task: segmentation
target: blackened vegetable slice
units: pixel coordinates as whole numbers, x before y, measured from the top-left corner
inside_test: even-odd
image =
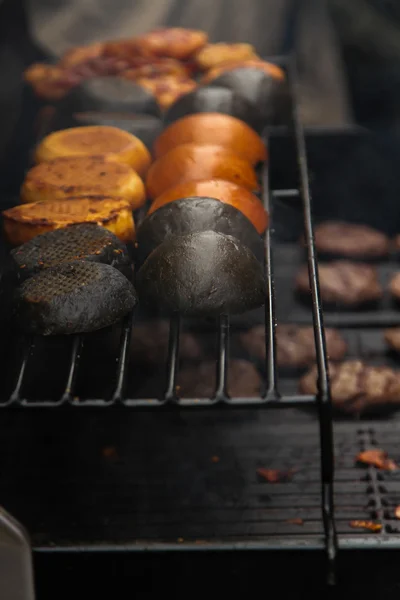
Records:
[[[137,231],[136,250],[136,263],[139,267],[153,250],[163,242],[172,236],[188,234],[203,231],[212,231],[233,236],[248,247],[262,264],[264,257],[264,242],[250,221],[236,208],[217,199],[204,197],[193,197],[174,201],[160,208],[144,219]]]
[[[168,314],[176,311],[186,316],[212,316],[222,314],[239,314],[264,304],[266,287],[262,268],[252,252],[236,238],[211,231],[205,231],[184,235],[171,237],[157,247],[149,256],[137,275],[137,287],[140,299],[146,308]]]
[[[22,245],[12,250],[11,256],[20,278],[24,279],[42,270],[62,264],[82,260],[99,263],[107,264],[116,268],[128,276],[132,273],[132,265],[127,248],[112,232],[95,224],[78,224],[39,235]]]
[[[201,87],[190,93],[182,96],[168,109],[164,117],[164,122],[168,125],[181,118],[187,115],[199,113],[216,113],[227,114],[237,118],[243,121],[258,131],[262,122],[262,118],[260,110],[252,103],[232,90],[222,86],[220,87],[214,86],[212,87]]]
[[[132,285],[124,275],[109,265],[78,261],[46,269],[23,282],[16,292],[16,318],[21,328],[30,333],[45,335],[70,334],[94,331],[113,324],[133,309],[137,301],[136,293]]]

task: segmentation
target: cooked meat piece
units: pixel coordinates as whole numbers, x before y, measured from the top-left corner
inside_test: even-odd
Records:
[[[393,327],[395,328],[390,328],[385,330],[384,333],[384,338],[389,347],[394,350],[398,352],[400,352],[400,327]]]
[[[52,65],[37,63],[31,66],[25,71],[24,76],[25,80],[32,86],[36,95],[41,98],[52,101],[60,100],[72,89],[84,81],[92,77],[103,76],[116,76],[128,68],[129,64],[125,61],[117,58],[100,56],[100,57],[89,59],[85,62],[79,62],[71,67],[67,67],[60,65]]]
[[[345,412],[359,414],[370,408],[400,403],[400,372],[383,366],[370,366],[359,360],[350,360],[339,364],[329,363],[329,368],[332,399],[333,405]],[[317,390],[317,367],[315,366],[300,380],[299,387],[300,392],[306,394],[315,394]]]
[[[224,43],[217,43],[213,44],[208,44],[199,51],[194,58],[199,69],[203,71],[214,68],[226,63],[242,61],[259,58],[254,48],[251,44],[243,43],[234,43],[230,44]]]
[[[383,294],[382,288],[378,281],[377,270],[370,265],[354,263],[345,260],[328,263],[319,263],[319,278],[321,297],[324,302],[329,303],[334,303],[345,306],[355,306],[370,302],[379,300]],[[302,265],[296,277],[295,284],[297,291],[303,294],[310,294],[309,277],[307,265]]]
[[[2,212],[5,237],[12,246],[18,246],[41,234],[74,225],[86,223],[91,223],[100,225],[111,231],[122,241],[126,243],[134,241],[135,230],[131,207],[128,201],[117,197],[97,196],[85,196],[81,197],[68,197],[63,200],[22,204]]]
[[[21,200],[26,203],[41,202],[47,202],[64,199],[71,196],[104,195],[126,198],[130,203],[132,208],[136,209],[144,204],[146,197],[144,185],[138,174],[126,164],[114,162],[100,156],[71,156],[63,157],[40,163],[27,172],[21,190]]]
[[[82,63],[85,63],[102,55],[103,51],[104,43],[97,42],[92,44],[84,46],[77,46],[72,48],[65,52],[59,62],[59,66],[66,67],[70,68]]]
[[[315,229],[315,245],[320,252],[338,254],[351,258],[370,258],[381,257],[387,255],[389,251],[389,238],[384,234],[366,225],[356,224],[352,224],[344,222],[329,221],[319,224]]]
[[[303,367],[312,364],[316,360],[314,332],[312,327],[302,327],[295,325],[283,324],[276,327],[276,342],[277,364],[281,367]],[[266,356],[265,337],[265,329],[264,325],[259,325],[240,335],[241,342],[246,350],[250,355],[259,359],[265,360]],[[347,350],[347,344],[337,329],[325,328],[325,335],[328,357],[335,361],[343,359]]]
[[[156,320],[143,323],[134,326],[132,334],[132,341],[130,351],[131,356],[136,363],[150,363],[159,366],[166,360],[168,348],[169,336],[169,325],[168,321],[162,320]],[[201,358],[203,353],[201,346],[198,340],[193,334],[182,331],[180,335],[179,352],[180,358],[184,360],[197,360]]]
[[[216,390],[216,364],[214,360],[210,362],[204,362],[197,366],[189,367],[181,370],[178,375],[177,382],[177,395],[181,397],[202,398],[212,398]],[[227,386],[229,395],[234,398],[259,397],[261,393],[262,381],[261,377],[257,370],[252,363],[244,360],[229,360],[228,371]]]
[[[136,61],[131,61],[129,68],[123,72],[122,77],[135,81],[142,78],[147,79],[157,79],[165,77],[188,78],[190,75],[190,70],[182,63],[177,60],[169,58],[141,58]]]
[[[257,69],[262,71],[269,76],[278,81],[282,81],[286,78],[283,70],[275,64],[259,59],[251,59],[248,60],[225,63],[207,71],[201,80],[201,84],[206,84],[214,80],[223,74],[238,69]]]
[[[108,264],[120,270],[125,274],[132,273],[132,264],[126,247],[113,233],[102,227],[95,224],[80,224],[49,232],[35,237],[30,241],[12,250],[11,256],[21,278],[25,279],[44,269],[65,263],[69,263],[79,260]]]
[[[44,270],[23,282],[17,291],[16,304],[16,317],[21,328],[30,333],[43,335],[73,334],[94,331],[112,325],[133,309],[137,301],[135,290],[126,277],[113,267],[104,264],[75,261],[77,262],[64,264]]]
[[[192,92],[197,87],[197,83],[193,80],[187,77],[180,77],[170,75],[156,78],[148,77],[142,77],[135,79],[138,85],[139,85],[153,94],[157,100],[160,107],[165,110],[175,102],[180,97],[185,94]]]
[[[389,289],[392,295],[398,300],[400,300],[400,272],[394,275],[391,279],[389,283]]]
[[[202,31],[179,28],[159,28],[135,39],[139,53],[145,56],[166,57],[170,57],[179,60],[187,60],[207,43],[208,37],[206,33]]]
[[[68,91],[80,83],[81,77],[61,67],[54,65],[35,63],[28,68],[24,73],[24,80],[31,85],[36,95],[41,98],[52,101],[60,100]]]

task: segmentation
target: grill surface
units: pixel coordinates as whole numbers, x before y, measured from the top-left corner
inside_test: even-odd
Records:
[[[336,484],[333,496],[333,455],[332,422],[322,318],[318,289],[304,136],[293,101],[288,140],[289,152],[284,154],[284,184],[271,182],[268,166],[262,171],[263,199],[271,214],[271,228],[266,235],[266,273],[269,288],[265,310],[267,362],[260,366],[265,378],[265,395],[258,398],[228,398],[226,391],[228,349],[235,346],[229,327],[260,320],[259,313],[230,321],[223,315],[217,325],[217,383],[214,399],[178,399],[176,392],[180,332],[183,325],[177,316],[171,323],[165,384],[162,393],[138,398],[131,394],[131,382],[142,375],[129,360],[132,320],[131,316],[119,327],[120,342],[114,354],[99,343],[99,334],[115,342],[115,331],[66,339],[16,339],[12,346],[3,345],[9,366],[1,395],[2,407],[87,407],[78,417],[75,411],[3,411],[0,438],[7,449],[0,484],[0,501],[29,529],[37,552],[70,551],[185,550],[312,549],[323,552],[328,561],[327,581],[334,582],[338,534],[339,548],[400,547],[394,510],[400,502],[400,479],[396,472],[387,474],[354,465],[355,456],[365,448],[382,447],[394,459],[400,460],[397,422],[337,423],[335,427],[335,452]],[[278,372],[275,363],[274,316],[280,321],[314,322],[320,390],[316,398],[296,394],[297,378]],[[293,275],[293,245],[274,244],[275,230],[285,224],[274,220],[274,213],[294,208],[302,215],[312,287],[312,309],[307,311],[296,304],[285,286]],[[269,485],[255,473],[260,468],[294,470],[288,481]],[[360,349],[368,353],[370,337],[349,329],[350,354]],[[383,526],[378,534],[350,527],[350,520],[371,520]],[[370,325],[367,313],[364,321],[328,321],[331,325]],[[177,411],[176,406],[203,406],[203,410]],[[266,411],[248,410],[249,405],[273,409]],[[120,411],[123,406],[136,407],[137,411]],[[94,411],[92,407],[110,407],[107,411]],[[140,409],[159,406],[158,412]],[[272,407],[286,407],[285,414]],[[379,361],[389,357],[381,351]],[[215,333],[215,323],[206,327]]]

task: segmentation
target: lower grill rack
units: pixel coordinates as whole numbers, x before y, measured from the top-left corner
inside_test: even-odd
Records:
[[[85,350],[89,337],[80,336],[73,338],[69,349],[64,348],[64,362],[63,389],[56,391],[55,400],[43,400],[41,380],[51,378],[51,369],[38,375],[33,367],[36,353],[35,345],[42,345],[42,340],[29,340],[23,344],[11,391],[2,399],[1,406],[6,407],[18,406],[39,408],[69,406],[99,407],[122,406],[135,407],[221,405],[279,407],[316,405],[318,409],[319,437],[313,455],[320,456],[320,464],[313,465],[313,478],[305,481],[303,485],[310,485],[313,491],[309,500],[304,496],[305,502],[315,502],[315,510],[319,502],[322,512],[322,525],[315,520],[315,513],[308,513],[307,522],[311,535],[321,534],[328,561],[328,580],[333,583],[337,545],[333,505],[333,451],[332,420],[322,311],[319,295],[318,276],[314,245],[306,151],[304,135],[297,113],[296,103],[292,100],[289,132],[293,147],[294,170],[297,174],[297,185],[288,189],[271,189],[269,167],[265,164],[262,174],[262,198],[270,216],[270,229],[265,236],[265,270],[268,287],[265,314],[266,340],[265,393],[255,398],[229,398],[227,391],[228,370],[229,320],[225,314],[221,316],[217,325],[216,385],[214,395],[207,399],[179,398],[176,383],[179,359],[180,318],[177,314],[171,321],[164,394],[160,397],[145,399],[126,398],[125,387],[128,370],[128,354],[132,323],[132,317],[127,318],[122,326],[117,361],[112,377],[112,388],[105,395],[105,389],[83,401],[76,397],[76,387],[82,368]],[[280,395],[278,387],[275,354],[275,307],[273,261],[273,224],[274,196],[292,199],[299,204],[303,213],[304,233],[310,279],[312,303],[312,314],[318,370],[318,392],[316,396]],[[237,521],[238,514],[228,510],[227,514],[235,517],[232,523],[221,524],[220,533],[212,536],[221,538],[239,536],[262,537],[275,531],[270,540],[278,540],[279,536],[296,535],[298,525],[288,522],[293,512],[289,510],[285,519],[276,519],[271,512],[272,525],[267,519],[260,527],[251,524],[258,512],[242,523]],[[263,492],[260,484],[255,481],[248,489],[251,509],[261,509],[269,494]],[[156,502],[167,504],[176,498],[160,486],[161,496],[151,496],[150,508],[156,510]],[[29,372],[40,388],[36,398],[30,398],[25,395],[25,383]],[[123,479],[123,486],[112,491],[114,501],[124,503],[125,487],[130,485],[130,475],[126,472]],[[168,538],[172,529],[167,527],[164,534],[155,525],[139,534],[149,539],[153,536]],[[278,509],[293,484],[287,483],[274,508]],[[91,364],[101,370],[101,358],[96,355],[99,350],[95,348]],[[108,491],[94,488],[90,492],[100,498],[108,496]],[[151,489],[157,489],[156,479],[150,481],[144,472],[142,476]],[[186,487],[186,477],[181,473],[174,485]],[[181,538],[197,537],[194,527],[182,534]],[[300,481],[293,488],[292,502],[303,487]],[[228,487],[225,492],[222,488],[217,495],[233,494]],[[95,369],[86,378],[96,379],[97,374]],[[139,504],[136,508],[139,517],[144,506]],[[69,480],[67,476],[60,484],[62,488]],[[259,543],[275,543],[266,538]],[[129,512],[134,512],[130,497]],[[262,460],[269,456],[266,448]],[[275,493],[279,491],[280,484],[276,484]],[[125,513],[121,505],[120,515]],[[96,539],[95,527],[93,533]]]

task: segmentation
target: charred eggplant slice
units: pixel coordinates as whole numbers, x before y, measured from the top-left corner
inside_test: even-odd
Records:
[[[286,82],[277,79],[261,70],[256,68],[244,67],[225,72],[208,83],[208,86],[226,87],[231,90],[237,95],[250,103],[254,110],[260,111],[261,115],[261,119],[264,126],[270,124],[280,124],[286,121],[288,110],[288,98]]]
[[[112,325],[133,309],[137,302],[136,292],[126,277],[113,267],[103,264],[77,261],[46,269],[23,282],[16,292],[16,308],[15,315],[20,328],[29,333],[43,335],[75,334],[94,331]]]
[[[139,297],[145,308],[167,314],[178,312],[183,315],[197,317],[207,317],[222,314],[239,314],[260,306],[265,302],[266,286],[262,268],[252,252],[236,238],[213,231],[204,231],[180,236],[170,237],[157,247],[148,257],[137,276],[137,288]]]
[[[195,91],[180,97],[167,111],[164,117],[165,124],[168,125],[181,118],[187,115],[198,113],[217,113],[226,114],[237,118],[259,131],[262,121],[262,116],[261,111],[245,98],[232,90],[222,86],[216,87],[205,87],[196,89]]]
[[[262,264],[264,257],[264,247],[263,240],[249,220],[236,208],[217,199],[204,197],[192,197],[175,201],[163,206],[150,215],[146,217],[137,231],[135,257],[138,268],[142,264],[152,251],[162,243],[177,235],[184,235],[204,231],[210,231],[233,236],[249,248]]]
[[[62,264],[82,260],[99,263],[107,264],[119,270],[128,276],[132,273],[132,265],[127,248],[112,232],[95,224],[79,224],[45,233],[36,237],[11,251],[11,257],[20,279],[25,279],[44,269],[50,268]]]

